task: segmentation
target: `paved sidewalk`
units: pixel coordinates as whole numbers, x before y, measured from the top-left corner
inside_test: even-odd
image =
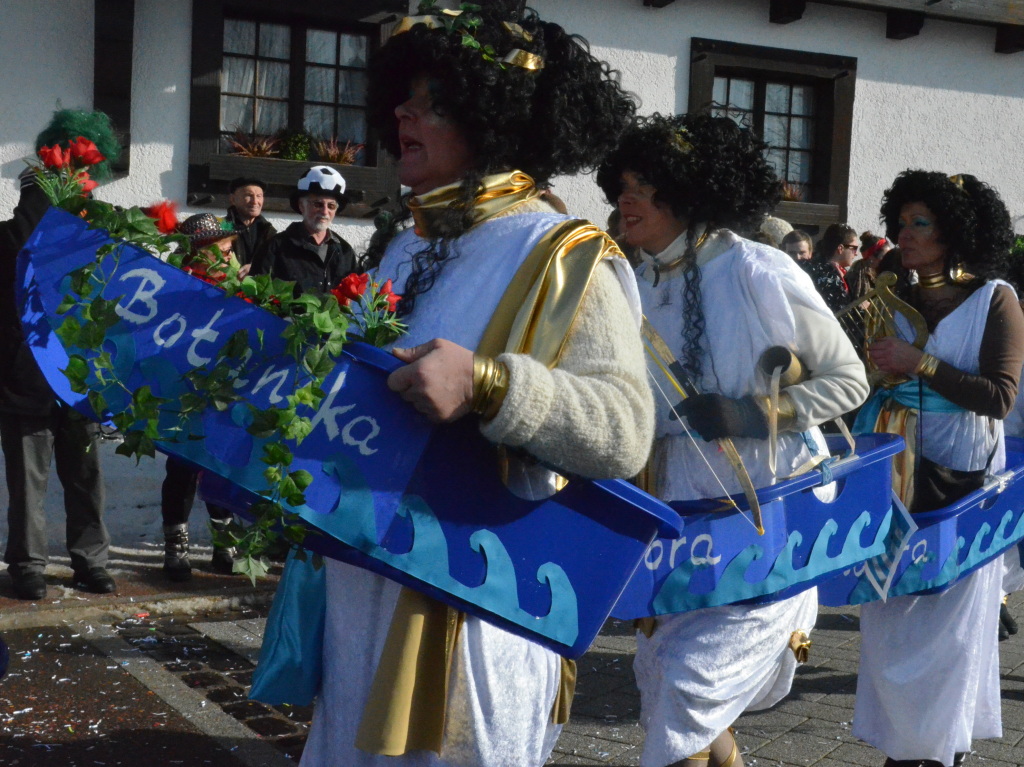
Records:
[[[13,600],[8,578],[0,573],[0,632],[12,647],[11,673],[0,682],[0,764],[39,767],[78,765],[285,767],[300,755],[311,714],[309,707],[270,707],[245,699],[276,577],[252,587],[245,579],[215,575],[202,567],[209,553],[205,510],[196,507],[190,522],[200,564],[189,584],[170,584],[162,579],[159,505],[162,459],[138,465],[113,454],[114,444],[104,443],[109,522],[113,539],[111,568],[120,588],[116,595],[98,596],[72,590],[64,547],[59,487],[54,476],[48,503],[53,561],[46,574],[51,587],[47,599],[35,604]],[[814,635],[810,661],[799,670],[791,696],[770,711],[740,717],[737,737],[747,764],[759,767],[881,767],[885,757],[850,735],[860,638],[857,610],[822,609]],[[638,721],[639,697],[631,670],[635,641],[628,625],[611,620],[581,662],[572,716],[548,764],[637,766],[644,737]],[[1001,644],[1004,738],[977,743],[967,764],[988,767],[1024,766],[1024,632]],[[1010,599],[1013,614],[1024,617],[1024,592]],[[7,506],[0,482],[0,509]],[[0,537],[6,537],[5,521],[0,519]]]
[[[0,765],[139,765],[142,753],[151,765],[284,767],[300,756],[312,712],[309,707],[267,706],[245,698],[263,632],[265,609],[247,609],[239,612],[196,616],[138,614],[119,620],[82,619],[39,629],[6,630],[6,619],[0,625],[14,652],[11,673],[0,685]],[[736,727],[746,765],[789,767],[881,766],[885,757],[850,735],[859,643],[857,611],[824,609],[815,632],[811,660],[799,670],[791,697],[770,711],[742,716]],[[639,698],[631,668],[635,642],[627,625],[612,620],[579,664],[579,684],[572,714],[549,765],[638,766],[643,737],[638,721]],[[976,743],[968,765],[1007,767],[1024,764],[1024,634],[1002,643],[1004,738]],[[1024,612],[1024,596],[1010,599],[1014,613]]]

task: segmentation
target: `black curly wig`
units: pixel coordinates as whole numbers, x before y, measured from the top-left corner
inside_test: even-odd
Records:
[[[616,205],[622,190],[622,174],[627,171],[635,172],[656,189],[654,201],[667,205],[675,217],[688,224],[686,257],[689,261],[684,276],[685,317],[683,346],[680,361],[689,376],[699,379],[703,373],[700,359],[705,323],[701,307],[700,270],[696,267],[697,225],[705,226],[707,231],[723,228],[739,231],[754,230],[781,199],[782,186],[763,153],[767,145],[750,131],[740,127],[730,119],[703,113],[667,116],[656,113],[637,121],[625,132],[619,145],[608,157],[598,170],[597,181],[611,204]]]
[[[921,203],[932,212],[940,241],[948,248],[946,268],[948,272],[960,263],[971,273],[982,278],[1004,278],[1009,270],[1011,249],[1014,239],[1009,212],[996,191],[972,175],[963,175],[950,178],[943,173],[920,170],[907,170],[900,174],[884,195],[880,216],[885,225],[887,237],[894,242],[898,241],[900,211],[906,204]]]
[[[440,229],[443,236],[414,258],[412,275],[406,285],[399,313],[407,316],[413,309],[416,295],[430,289],[444,260],[451,256],[450,241],[469,229],[471,205],[481,189],[483,175],[517,169],[530,175],[541,188],[556,174],[574,174],[596,168],[635,115],[636,103],[619,85],[617,72],[590,54],[587,42],[553,23],[542,21],[532,10],[519,14],[517,1],[493,0],[478,11],[480,23],[472,35],[481,48],[466,46],[462,34],[420,24],[390,39],[370,60],[367,96],[368,121],[389,153],[400,155],[395,108],[409,98],[413,79],[427,76],[434,108],[455,123],[472,151],[477,166],[462,181],[461,204],[453,207]],[[542,57],[545,66],[537,71],[498,62],[514,48]],[[526,36],[511,30],[504,22],[520,25]],[[482,52],[490,46],[494,56]]]

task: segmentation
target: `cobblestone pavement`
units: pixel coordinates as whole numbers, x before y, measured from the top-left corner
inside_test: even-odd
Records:
[[[245,698],[263,634],[265,606],[211,616],[154,615],[139,613],[105,624],[85,619],[46,631],[27,629],[5,633],[15,651],[11,677],[0,686],[0,764],[138,764],[137,754],[156,750],[166,757],[151,764],[285,766],[301,754],[312,711],[309,707],[269,706]],[[746,764],[761,767],[880,767],[885,757],[850,735],[859,647],[857,610],[822,609],[813,637],[811,660],[799,669],[792,694],[776,708],[740,717],[737,736]],[[638,722],[639,698],[631,671],[635,642],[628,624],[610,620],[592,648],[579,662],[579,681],[571,718],[548,765],[638,765],[644,735]],[[1002,767],[1024,763],[1024,632],[1001,644],[1004,738],[977,743],[967,765]],[[29,668],[29,659],[56,672],[33,687],[33,704],[18,697],[17,680]],[[95,704],[89,705],[90,688],[95,702],[103,701],[112,717],[98,722]],[[1013,596],[1010,605],[1015,614],[1024,613],[1024,595]],[[39,688],[65,686],[46,704]],[[53,705],[61,712],[53,722],[40,710]],[[94,667],[91,674],[78,675],[77,669],[86,662]],[[137,686],[134,696],[116,695]],[[17,642],[36,643],[27,650]]]

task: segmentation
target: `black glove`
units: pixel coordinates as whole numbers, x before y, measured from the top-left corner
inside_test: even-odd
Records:
[[[706,442],[725,437],[742,437],[758,439],[767,439],[769,435],[767,416],[751,395],[736,399],[717,394],[702,394],[687,398],[677,408],[679,414],[687,419],[690,425]]]

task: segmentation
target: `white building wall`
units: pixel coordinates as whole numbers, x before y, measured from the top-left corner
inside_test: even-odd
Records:
[[[641,113],[685,111],[688,97],[690,37],[700,37],[858,58],[849,195],[849,223],[859,230],[877,226],[881,195],[898,173],[909,167],[975,174],[999,190],[1015,218],[1024,217],[1024,54],[994,54],[995,28],[927,20],[920,35],[900,42],[885,39],[885,14],[808,3],[803,19],[787,25],[769,24],[767,0],[679,0],[662,9],[643,7],[640,0],[530,0],[529,5],[546,17],[587,38],[598,56],[605,58],[621,71],[624,86],[642,98]],[[573,212],[602,222],[610,210],[589,177],[557,181],[555,190],[568,201]],[[1024,220],[1016,228],[1024,232]]]
[[[1000,190],[1015,218],[1024,216],[1024,56],[994,54],[994,28],[927,20],[920,36],[899,42],[885,39],[885,14],[809,3],[803,19],[788,25],[770,25],[766,0],[679,0],[663,9],[645,8],[639,0],[529,0],[541,15],[587,37],[596,53],[622,72],[624,86],[642,99],[642,112],[677,112],[686,109],[689,77],[689,39],[699,37],[856,57],[858,62],[850,179],[849,222],[858,229],[876,226],[880,195],[899,171],[911,167],[974,173]],[[92,108],[92,0],[0,0],[3,22],[0,26],[0,86],[0,218],[5,218],[17,200],[16,179],[32,149],[31,142],[57,106]],[[136,6],[131,175],[100,188],[98,196],[118,204],[146,204],[164,197],[184,203],[187,176],[191,22],[189,0],[138,0]],[[602,222],[610,210],[590,176],[556,180],[555,188],[574,213]],[[340,219],[339,232],[357,246],[365,242],[372,229],[368,222]],[[280,229],[294,218],[281,216],[275,219]]]
[[[47,0],[46,4],[25,0],[0,0],[0,143],[0,220],[8,218],[17,200],[17,177],[25,167],[24,159],[33,153],[33,140],[57,107],[91,109],[93,85],[93,3],[89,0]],[[68,62],[82,62],[82,66],[70,66]]]
[[[33,149],[32,142],[59,103],[62,107],[92,109],[93,84],[93,0],[0,0],[0,106],[0,220],[7,218],[18,200],[16,179]],[[136,0],[134,34],[131,162],[129,175],[99,187],[95,193],[99,198],[120,205],[147,205],[165,198],[179,203],[181,218],[204,209],[186,207],[191,49],[191,0]],[[353,219],[338,219],[336,231],[356,246],[362,245],[372,233],[372,223]],[[280,231],[299,216],[277,213],[268,216]],[[224,211],[209,209],[222,216]]]

